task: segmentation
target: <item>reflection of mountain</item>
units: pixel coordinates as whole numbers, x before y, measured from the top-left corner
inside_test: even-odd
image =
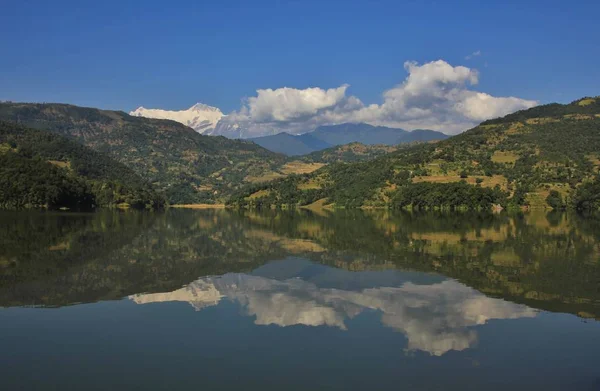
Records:
[[[138,304],[144,304],[158,302],[171,302],[175,301],[188,302],[197,310],[210,306],[216,305],[223,296],[215,287],[214,284],[208,281],[198,280],[186,287],[172,292],[143,294],[138,294],[130,297],[132,300]]]
[[[129,298],[139,304],[169,301],[187,301],[198,310],[217,304],[222,297],[241,304],[248,315],[254,316],[256,325],[276,325],[284,327],[296,325],[315,326],[330,326],[346,330],[346,321],[367,310],[381,312],[381,320],[383,324],[401,332],[407,337],[409,350],[420,350],[439,356],[451,350],[463,350],[472,346],[477,340],[477,333],[471,326],[482,325],[491,319],[512,319],[535,316],[536,312],[528,307],[488,297],[453,280],[446,280],[429,284],[417,284],[402,280],[403,273],[396,273],[395,281],[382,273],[378,274],[386,281],[399,283],[399,286],[372,286],[379,277],[368,272],[350,272],[334,271],[329,278],[321,278],[321,274],[331,274],[329,268],[317,267],[316,272],[309,264],[299,270],[297,262],[285,261],[301,275],[308,271],[315,273],[307,278],[287,276],[279,280],[261,275],[231,273],[216,277],[205,277],[171,293],[134,295]],[[413,273],[411,277],[431,278],[430,276]],[[355,286],[355,290],[341,289],[336,286]],[[331,277],[340,276],[339,284]]]

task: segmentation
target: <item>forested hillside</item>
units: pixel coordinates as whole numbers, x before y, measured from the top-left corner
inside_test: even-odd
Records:
[[[170,203],[216,202],[225,201],[233,191],[252,179],[272,172],[285,162],[285,158],[248,141],[232,140],[221,137],[211,137],[200,135],[192,129],[176,122],[167,120],[158,120],[131,116],[123,112],[86,108],[63,104],[0,103],[0,119],[47,131],[71,138],[122,163],[139,175],[148,180],[160,191],[165,192]]]
[[[41,130],[31,129],[12,123],[0,121],[0,208],[42,207],[87,207],[115,205],[125,203],[135,207],[161,207],[165,201],[150,184],[122,164],[114,161],[107,156],[92,150],[64,137]]]
[[[582,99],[566,105],[552,104],[518,112],[499,119],[487,121],[457,136],[433,144],[422,144],[399,150],[372,161],[347,164],[333,164],[307,175],[289,177],[272,183],[252,186],[237,194],[230,200],[233,205],[259,205],[310,204],[317,201],[321,204],[334,204],[339,207],[368,207],[387,206],[433,208],[477,208],[494,204],[517,207],[521,206],[561,208],[571,206],[584,209],[600,207],[600,195],[594,190],[598,188],[598,170],[600,166],[600,97]]]

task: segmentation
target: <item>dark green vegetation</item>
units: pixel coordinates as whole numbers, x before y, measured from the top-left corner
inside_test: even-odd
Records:
[[[434,272],[456,279],[488,295],[546,310],[564,312],[600,319],[600,252],[599,220],[564,213],[488,214],[462,213],[417,213],[378,211],[341,211],[319,214],[303,210],[281,211],[192,211],[170,210],[166,213],[123,212],[105,210],[94,214],[2,212],[0,219],[0,306],[36,305],[57,306],[104,300],[114,300],[139,292],[164,292],[179,289],[201,276],[250,271],[265,263],[291,256],[307,258],[314,262],[354,271],[392,269]]]
[[[104,155],[64,137],[44,131],[27,128],[0,120],[0,208],[47,207],[76,207],[89,208],[95,206],[108,206],[126,203],[134,207],[160,208],[166,201],[149,184],[128,168]]]
[[[600,177],[597,176],[594,181],[588,181],[584,183],[578,188],[573,200],[573,205],[579,210],[583,210],[596,211],[600,210]]]
[[[280,133],[276,135],[250,139],[269,150],[291,156],[303,155],[329,148],[342,145],[356,143],[367,145],[386,145],[390,146],[404,143],[421,142],[446,139],[448,136],[440,132],[429,130],[421,130],[407,131],[400,129],[369,125],[362,123],[348,123],[339,125],[321,126],[311,132],[298,135],[291,135],[287,133]]]
[[[585,98],[566,105],[552,104],[518,112],[499,119],[488,121],[460,135],[435,143],[420,144],[391,153],[371,161],[348,164],[332,164],[308,175],[290,177],[258,186],[252,186],[236,194],[230,201],[235,205],[305,205],[316,201],[341,207],[454,207],[478,209],[497,203],[504,207],[556,207],[569,206],[585,209],[598,207],[598,169],[600,165],[600,98]],[[466,197],[461,204],[451,198],[455,190]],[[476,188],[470,189],[456,183],[462,181]],[[430,192],[439,194],[431,197]]]
[[[489,209],[490,205],[495,204],[506,204],[506,200],[507,194],[498,187],[493,189],[470,185],[462,181],[447,184],[422,182],[399,187],[394,194],[392,201],[393,205],[399,208],[404,208],[411,207],[421,209],[433,209],[437,207],[444,209],[473,209],[482,210]]]
[[[152,183],[159,191],[164,192],[171,203],[211,203],[223,201],[250,176],[260,176],[277,168],[284,162],[285,158],[248,141],[232,140],[221,137],[204,136],[181,124],[171,121],[133,117],[121,111],[112,111],[61,104],[0,103],[0,120],[5,120],[68,137],[98,152],[104,153],[127,166],[131,170]]]

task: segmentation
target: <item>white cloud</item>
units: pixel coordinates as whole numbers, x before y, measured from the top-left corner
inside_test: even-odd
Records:
[[[485,93],[475,93],[466,95],[462,101],[457,104],[456,109],[468,118],[481,121],[491,118],[502,116],[508,113],[522,109],[526,107],[531,107],[537,103],[533,101],[525,101],[521,99],[513,97],[494,97]]]
[[[287,87],[276,89],[265,89],[257,90],[257,96],[248,98],[247,103],[249,115],[254,120],[258,122],[267,122],[271,121],[286,122],[317,114],[320,110],[334,107],[342,101],[345,97],[345,92],[349,85],[344,85],[339,87],[326,90],[319,88],[309,88],[302,90]]]
[[[246,138],[278,133],[284,131],[291,133],[302,133],[312,130],[318,125],[344,122],[348,122],[350,114],[364,106],[357,97],[346,96],[348,85],[343,85],[337,88],[323,89],[314,87],[301,90],[287,87],[276,89],[257,90],[257,96],[246,99],[241,109],[226,116],[218,123],[215,131],[209,134]]]
[[[316,87],[304,89],[285,88],[257,90],[257,95],[246,99],[240,109],[222,118],[210,134],[224,135],[230,137],[254,137],[282,132],[301,133],[312,131],[316,126],[349,122],[361,122],[410,130],[419,129],[433,129],[449,134],[456,134],[475,126],[481,121],[535,106],[539,102],[513,97],[497,97],[472,89],[478,84],[480,76],[478,70],[463,66],[453,66],[442,59],[420,65],[412,60],[404,63],[407,76],[403,82],[383,93],[381,104],[365,105],[358,97],[346,95],[349,85],[326,89]],[[482,52],[477,51],[470,56],[476,56]]]
[[[476,51],[470,54],[465,57],[465,60],[469,60],[475,57],[477,57],[481,55],[483,53],[479,50]]]

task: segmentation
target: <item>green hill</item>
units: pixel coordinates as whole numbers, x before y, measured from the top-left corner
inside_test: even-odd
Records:
[[[402,149],[368,162],[332,164],[310,174],[291,176],[271,183],[251,186],[233,196],[230,203],[234,205],[306,205],[317,201],[321,204],[333,204],[338,207],[368,207],[479,208],[499,204],[503,206],[520,206],[561,208],[570,205],[583,209],[600,207],[598,172],[600,165],[600,97],[582,99],[566,105],[552,104],[517,112],[505,117],[484,122],[478,126],[459,135],[433,144],[422,144]]]
[[[120,111],[112,111],[58,104],[0,103],[0,120],[5,120],[68,137],[99,152],[105,153],[148,180],[158,189],[166,194],[170,203],[222,202],[244,183],[272,172],[285,162],[285,157],[269,151],[251,142],[217,137],[204,136],[181,124],[171,121],[134,117]]]
[[[81,207],[104,206],[126,203],[135,207],[161,207],[164,203],[164,198],[155,191],[148,183],[122,164],[114,161],[105,155],[94,151],[64,137],[44,131],[26,128],[16,124],[0,121],[0,207],[7,208],[38,207]]]

